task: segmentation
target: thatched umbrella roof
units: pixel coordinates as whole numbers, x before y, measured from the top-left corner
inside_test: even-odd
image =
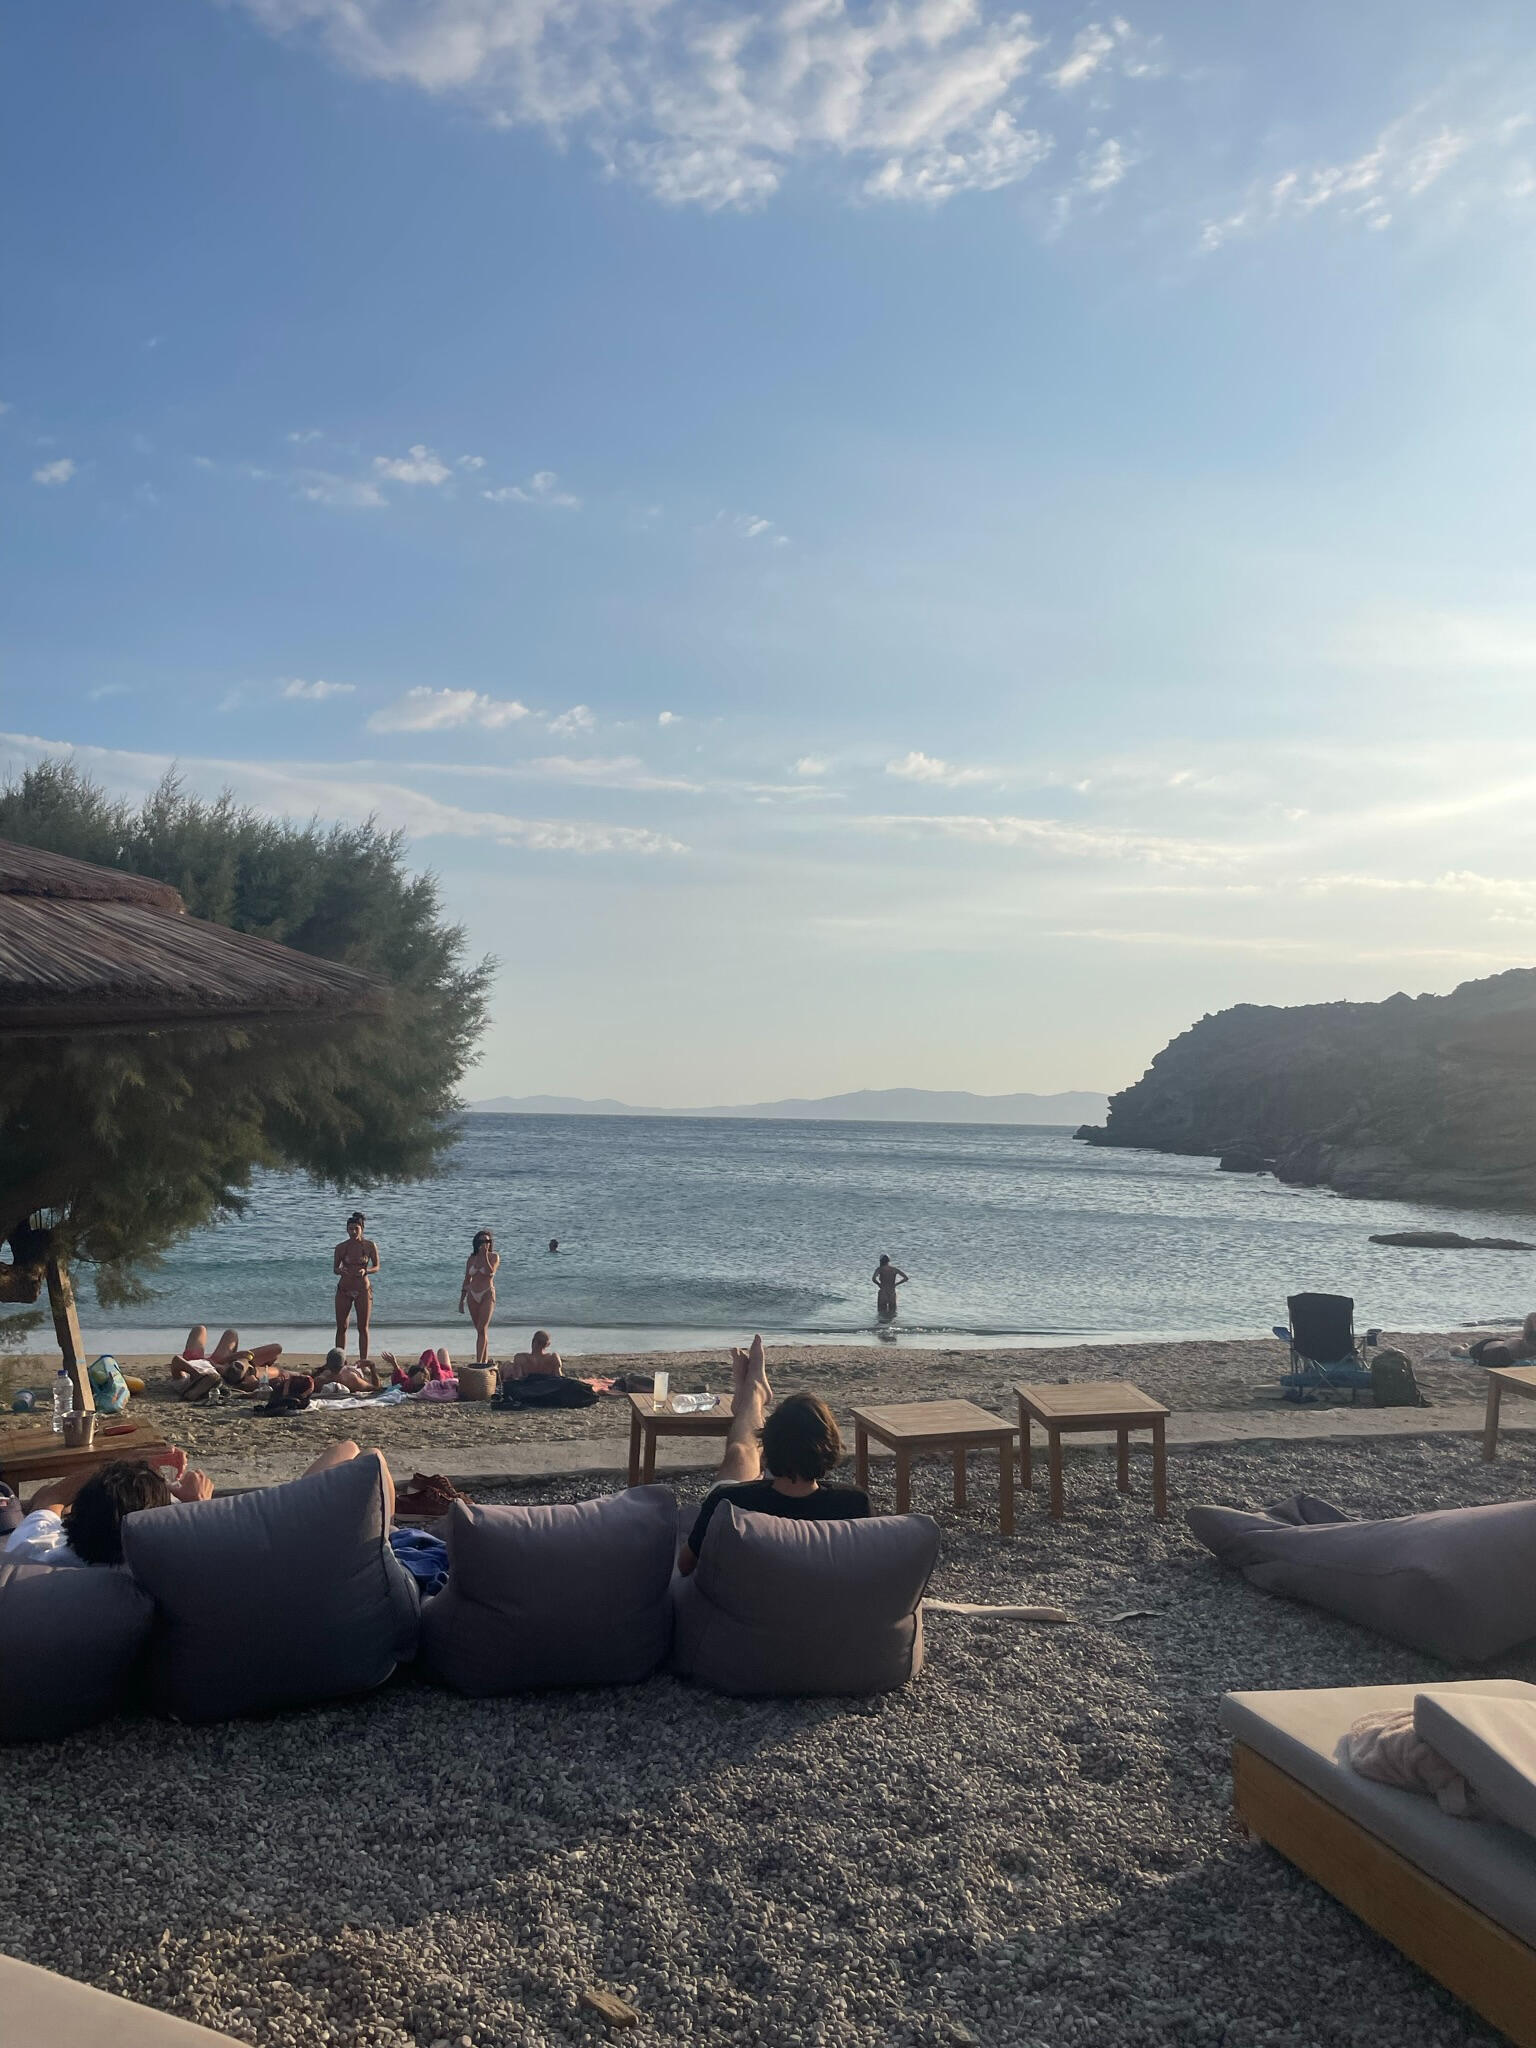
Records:
[[[208,1022],[298,1020],[380,1008],[388,998],[385,984],[362,972],[188,916],[177,890],[152,880],[0,840],[0,1034],[71,1034],[83,1031],[151,1029]]]

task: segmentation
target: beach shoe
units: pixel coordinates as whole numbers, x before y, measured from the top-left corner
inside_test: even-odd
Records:
[[[460,1492],[442,1475],[428,1475],[418,1472],[413,1474],[410,1486],[397,1492],[395,1515],[423,1519],[437,1519],[447,1515],[456,1500],[472,1505],[470,1497]]]

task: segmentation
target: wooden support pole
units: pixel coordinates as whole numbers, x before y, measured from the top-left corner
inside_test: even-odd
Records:
[[[57,1340],[62,1354],[63,1367],[69,1374],[74,1389],[72,1406],[76,1412],[94,1412],[95,1405],[84,1355],[84,1345],[79,1323],[73,1288],[66,1266],[58,1257],[50,1255],[46,1267],[47,1287]]]

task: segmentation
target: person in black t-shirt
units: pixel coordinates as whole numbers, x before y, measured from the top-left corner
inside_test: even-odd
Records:
[[[678,1563],[684,1576],[695,1570],[710,1520],[718,1508],[727,1503],[749,1511],[797,1519],[857,1519],[869,1516],[869,1497],[859,1488],[821,1484],[842,1458],[842,1445],[835,1419],[824,1402],[808,1392],[792,1395],[767,1414],[770,1392],[760,1335],[746,1352],[734,1347],[732,1424],[720,1470],[720,1481],[704,1501]]]

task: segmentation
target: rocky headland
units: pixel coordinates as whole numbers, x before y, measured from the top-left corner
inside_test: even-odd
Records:
[[[1520,969],[1461,985],[1446,996],[1399,994],[1379,1003],[1342,1002],[1291,1007],[1242,1005],[1205,1017],[1162,1050],[1141,1080],[1111,1098],[1105,1126],[1080,1129],[1089,1143],[1219,1157],[1230,1170],[1270,1170],[1287,1183],[1328,1186],[1348,1195],[1423,1200],[1467,1206],[1536,1210],[1536,970]]]

